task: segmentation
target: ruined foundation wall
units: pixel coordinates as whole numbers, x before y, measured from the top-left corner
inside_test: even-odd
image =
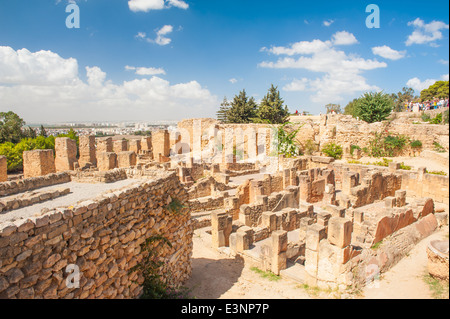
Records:
[[[60,184],[67,183],[71,181],[70,175],[66,171],[61,173],[49,174],[45,176],[36,177],[23,179],[19,180],[0,183],[0,196],[7,196],[44,187]]]
[[[104,194],[97,198],[80,204],[74,207],[51,211],[41,216],[0,225],[0,298],[64,298],[68,299],[103,298],[137,298],[140,294],[143,288],[133,281],[143,282],[136,272],[129,273],[130,269],[143,259],[141,244],[153,236],[160,235],[168,239],[174,247],[166,246],[160,253],[163,263],[161,274],[164,280],[173,285],[180,285],[187,280],[191,272],[192,236],[193,232],[189,211],[183,210],[176,214],[167,210],[168,203],[175,198],[184,204],[187,200],[187,195],[174,173],[164,173],[149,181],[111,193]],[[78,266],[81,273],[79,289],[66,287],[66,267],[71,264]]]

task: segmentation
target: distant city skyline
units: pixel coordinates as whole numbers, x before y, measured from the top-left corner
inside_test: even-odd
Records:
[[[276,85],[291,112],[306,111],[312,114],[326,113],[325,105],[331,103],[341,104],[342,110],[348,102],[368,91],[400,92],[404,86],[413,87],[416,95],[438,80],[448,80],[449,54],[449,1],[383,1],[367,2],[353,1],[235,0],[220,1],[200,0],[5,0],[0,2],[0,112],[13,110],[28,123],[100,122],[139,122],[176,121],[186,118],[215,117],[224,96],[230,100],[243,89],[259,102],[272,84]],[[370,3],[379,7],[379,28],[369,28],[366,20],[372,13],[365,10]],[[66,10],[72,3],[79,9],[79,27],[70,28],[75,12]]]

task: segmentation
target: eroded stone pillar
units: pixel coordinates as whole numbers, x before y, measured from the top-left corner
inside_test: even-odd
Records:
[[[27,151],[23,152],[23,158],[24,178],[28,178],[41,176],[49,174],[56,172],[54,154],[53,150],[34,150],[32,151]]]
[[[278,230],[278,231],[273,232],[271,236],[272,254],[271,270],[274,274],[279,275],[281,270],[286,269],[287,265],[287,258],[286,254],[287,250],[288,240],[287,231]]]
[[[170,135],[168,131],[169,130],[161,130],[152,133],[152,143],[153,155],[156,160],[159,160],[161,156],[164,157],[169,157],[170,155]]]
[[[66,137],[55,138],[55,150],[56,154],[55,161],[55,167],[57,172],[61,172],[70,170],[74,170],[74,165],[77,161],[77,148],[76,141]]]
[[[124,139],[120,139],[122,140],[117,140],[113,142],[113,151],[117,154],[121,153],[119,152],[124,152],[128,151],[128,141]]]
[[[94,166],[97,166],[96,153],[95,140],[95,136],[80,136],[79,139],[79,165],[81,168],[85,167],[88,162]]]
[[[211,215],[212,242],[212,246],[216,248],[230,246],[230,235],[232,231],[232,217],[225,213],[213,212]]]
[[[128,151],[124,152],[121,152],[117,154],[117,163],[119,168],[125,168],[133,166],[136,166],[137,162],[137,156],[135,152],[133,151]]]
[[[7,158],[4,156],[0,156],[0,182],[4,182],[8,180],[7,175]]]
[[[100,172],[101,171],[106,171],[111,170],[117,168],[117,154],[112,152],[104,152],[97,155],[97,166]]]

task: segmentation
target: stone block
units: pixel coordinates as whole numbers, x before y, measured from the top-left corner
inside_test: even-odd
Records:
[[[79,139],[79,165],[81,168],[85,167],[87,163],[89,163],[94,166],[97,166],[96,153],[95,140],[95,136],[80,136]]]
[[[31,151],[27,151],[23,152],[23,160],[24,174],[24,178],[28,178],[41,176],[57,172],[56,171],[55,162],[53,150],[35,150]]]
[[[4,182],[8,180],[7,175],[7,158],[4,156],[0,156],[0,182]]]
[[[396,203],[396,207],[402,207],[406,205],[406,190],[397,190],[395,193]]]
[[[332,244],[341,248],[344,248],[351,244],[351,240],[353,228],[353,225],[351,221],[347,219],[338,217],[334,217],[329,220],[328,229],[328,241]]]
[[[96,150],[97,155],[103,153],[110,153],[114,151],[113,148],[113,141],[111,137],[106,138],[100,139],[97,142],[97,152]]]
[[[384,200],[386,209],[387,208],[393,208],[397,206],[396,201],[396,197],[395,197],[389,196],[391,197],[386,197]]]
[[[141,145],[141,140],[134,139],[130,139],[129,142],[128,151],[131,151],[137,153],[135,154],[139,154],[141,150],[142,146]]]
[[[104,153],[97,154],[97,166],[100,172],[101,171],[106,171],[111,170],[117,168],[117,154],[112,152],[106,153],[108,152],[102,152]]]
[[[314,219],[309,217],[305,217],[300,219],[299,234],[299,240],[301,241],[305,241],[306,237],[306,233],[309,226],[313,224],[314,224]]]
[[[56,172],[61,172],[65,171],[74,170],[74,164],[77,163],[77,148],[76,141],[65,137],[55,138],[55,153],[56,151],[55,164]]]
[[[217,248],[222,247],[229,246],[229,238],[232,231],[232,217],[229,217],[226,213],[220,212],[215,212],[211,214],[211,219],[212,241],[213,247]]]
[[[126,139],[123,139],[119,140],[115,140],[113,143],[113,151],[118,154],[121,152],[127,152],[128,150],[128,142]]]
[[[277,216],[275,212],[267,211],[269,212],[263,212],[262,215],[262,226],[265,227],[266,227],[272,232],[276,230],[277,230]]]
[[[168,131],[169,130],[161,130],[152,133],[152,146],[153,152],[155,159],[158,159],[160,154],[165,157],[169,157],[170,155],[170,135]]]
[[[288,238],[287,233],[287,232],[282,230],[278,230],[273,232],[271,236],[272,248],[273,253],[276,254],[287,251]]]
[[[137,162],[137,156],[135,152],[133,151],[128,151],[124,152],[121,152],[117,154],[117,160],[119,169],[120,168],[125,168],[135,166]]]
[[[306,235],[306,249],[312,250],[317,252],[319,248],[319,244],[321,240],[327,237],[326,227],[317,224],[313,224],[307,228]]]

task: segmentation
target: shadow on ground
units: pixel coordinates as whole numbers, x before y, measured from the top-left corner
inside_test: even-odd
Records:
[[[218,299],[236,283],[241,275],[244,265],[244,261],[241,256],[237,256],[233,259],[222,259],[218,260],[203,258],[196,258],[192,259],[192,276],[184,286],[191,290],[190,295],[192,298],[201,299]]]

